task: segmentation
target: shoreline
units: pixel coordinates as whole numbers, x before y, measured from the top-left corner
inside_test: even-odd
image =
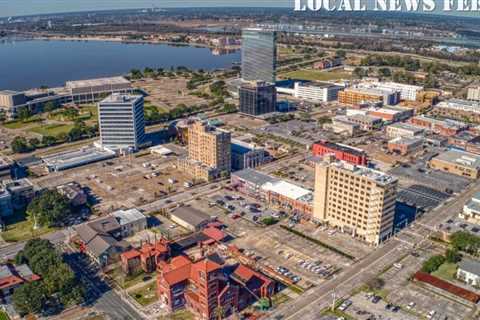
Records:
[[[240,50],[241,46],[240,45],[219,47],[207,44],[201,43],[179,42],[156,40],[141,40],[125,39],[122,37],[109,37],[89,36],[85,37],[71,36],[50,36],[30,35],[26,35],[18,34],[10,37],[6,37],[0,40],[24,40],[26,41],[31,40],[54,41],[97,42],[107,42],[129,44],[141,44],[162,45],[181,46],[201,48],[207,48],[211,50],[230,50],[235,51]]]

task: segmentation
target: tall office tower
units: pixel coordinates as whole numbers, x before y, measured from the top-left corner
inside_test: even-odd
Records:
[[[139,146],[144,142],[145,134],[144,111],[144,100],[142,96],[138,96],[121,94],[113,94],[98,103],[99,131],[100,129],[101,144],[103,147],[114,150],[125,150],[129,149],[138,150]]]
[[[198,121],[190,126],[188,130],[188,158],[189,160],[198,162],[210,168],[217,169],[218,172],[225,171],[229,173],[231,170],[231,133],[217,128],[209,126],[206,122]]]
[[[382,172],[336,160],[333,155],[325,155],[323,162],[316,163],[315,178],[314,205],[313,214],[314,220],[341,228],[344,232],[348,232],[372,245],[376,245],[392,236],[397,187],[397,179]]]
[[[276,31],[256,29],[251,28],[242,30],[242,79],[246,81],[258,80],[275,83],[276,77],[276,61],[277,57],[276,40]]]
[[[251,115],[259,115],[276,111],[276,89],[274,84],[261,81],[251,81],[243,84],[242,85],[239,90],[239,95],[240,103],[239,108],[240,112]]]

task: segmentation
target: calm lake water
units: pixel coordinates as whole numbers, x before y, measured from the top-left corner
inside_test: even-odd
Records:
[[[179,47],[162,44],[129,44],[112,42],[92,41],[73,41],[10,40],[0,42],[0,89],[21,90],[38,87],[45,85],[51,87],[63,86],[66,81],[121,75],[126,73],[133,68],[142,69],[146,67],[159,68],[167,68],[179,66],[183,66],[193,69],[199,69],[212,70],[222,68],[230,68],[233,62],[240,62],[240,52],[216,56],[207,48],[185,47]]]

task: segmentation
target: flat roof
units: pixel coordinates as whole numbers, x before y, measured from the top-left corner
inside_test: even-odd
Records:
[[[340,151],[345,152],[359,156],[366,156],[366,155],[365,151],[358,148],[342,144],[329,142],[330,141],[319,141],[314,144],[317,144],[322,145],[329,148]]]
[[[140,220],[146,219],[145,215],[135,208],[131,208],[133,209],[125,210],[119,210],[112,213],[112,217],[113,216],[119,220],[119,224],[121,225],[125,225],[131,223],[133,223]]]
[[[115,103],[127,103],[131,104],[143,98],[141,95],[136,95],[124,94],[114,93],[109,96],[101,101],[100,104]]]
[[[109,159],[115,157],[115,153],[111,151],[106,150],[94,147],[86,147],[79,150],[71,151],[64,152],[48,156],[42,157],[43,162],[49,167],[51,167],[57,170],[61,170],[83,165],[98,161]]]
[[[464,166],[476,169],[480,169],[480,156],[475,154],[463,151],[455,150],[450,150],[440,154],[435,159],[446,162],[454,164],[460,164]]]
[[[307,200],[312,194],[311,190],[306,189],[285,181],[279,181],[272,183],[267,183],[262,186],[262,190],[270,191],[281,195],[291,199],[298,200]]]
[[[361,176],[380,184],[385,185],[395,182],[397,178],[393,176],[380,171],[369,168],[364,166],[354,165],[344,161],[338,161],[331,164],[338,168],[349,171],[356,175]]]
[[[476,275],[479,276],[480,276],[480,262],[472,260],[467,258],[463,258],[458,265],[459,269],[463,270]]]
[[[280,181],[281,180],[271,176],[250,168],[248,168],[243,170],[232,173],[232,176],[236,176],[241,179],[249,182],[253,184],[261,186],[267,183],[272,183]]]
[[[105,78],[100,78],[83,80],[71,81],[67,81],[66,83],[66,87],[74,89],[77,88],[91,87],[107,85],[130,84],[132,83],[124,77],[107,77]]]
[[[212,219],[211,216],[204,212],[198,209],[194,208],[190,206],[183,206],[178,208],[171,212],[171,215],[176,217],[186,222],[191,225],[196,226],[197,226]]]
[[[403,144],[408,145],[413,145],[422,142],[423,140],[422,138],[418,138],[402,137],[398,137],[389,141],[389,143]]]
[[[405,130],[414,131],[412,132],[419,133],[424,131],[424,129],[420,127],[419,127],[406,123],[395,123],[390,125],[386,128],[390,127],[397,128]]]

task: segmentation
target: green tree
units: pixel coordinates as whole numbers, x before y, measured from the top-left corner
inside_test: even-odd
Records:
[[[336,51],[336,56],[343,59],[344,58],[345,58],[347,54],[345,50],[340,50],[342,49]]]
[[[452,263],[456,263],[460,261],[461,260],[461,256],[458,251],[459,250],[453,249],[447,249],[445,254],[446,260],[447,262]]]
[[[30,138],[28,142],[32,148],[36,148],[40,143],[40,140],[37,138]]]
[[[22,315],[33,314],[39,313],[42,309],[47,300],[46,295],[45,289],[41,282],[35,281],[36,282],[27,283],[21,286],[14,291],[12,298],[13,303],[16,311]]]
[[[48,102],[44,105],[43,111],[44,109],[44,112],[50,112],[56,109],[58,107],[53,103],[55,102],[50,101]]]
[[[26,121],[31,115],[31,113],[28,107],[21,107],[17,112],[17,114],[18,118],[22,121]]]
[[[65,218],[71,214],[71,208],[68,199],[55,190],[46,190],[38,196],[34,198],[27,208],[27,215],[33,220],[40,225],[53,226],[58,226],[62,224]]]
[[[424,272],[429,273],[431,273],[437,270],[446,260],[444,256],[440,255],[437,255],[433,256],[429,259],[423,263],[421,270]]]
[[[57,139],[53,136],[43,136],[42,139],[42,144],[46,146],[50,146],[56,143],[57,141]]]
[[[472,255],[478,255],[480,248],[480,238],[472,234],[462,231],[460,231],[455,233],[450,236],[450,240],[452,248],[461,251],[468,253]]]
[[[30,151],[31,148],[30,147],[25,137],[24,137],[16,136],[11,143],[11,148],[14,153],[24,153]]]

